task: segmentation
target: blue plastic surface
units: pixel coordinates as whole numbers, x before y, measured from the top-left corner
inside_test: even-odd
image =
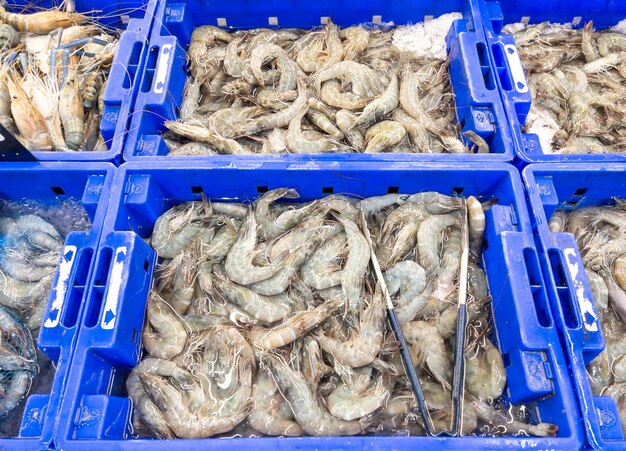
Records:
[[[250,446],[256,449],[419,449],[423,447],[487,448],[526,447],[572,449],[580,447],[584,438],[576,403],[544,287],[520,177],[514,167],[506,164],[486,164],[470,170],[460,164],[416,163],[391,162],[382,169],[373,168],[371,164],[317,161],[291,164],[255,161],[226,165],[172,161],[165,170],[158,161],[142,162],[125,163],[118,169],[96,262],[93,284],[89,292],[60,414],[61,418],[72,420],[58,423],[54,445],[61,449],[188,449],[193,447],[215,449]],[[166,210],[181,202],[201,199],[203,194],[211,200],[250,201],[266,190],[283,186],[296,187],[304,202],[333,192],[358,196],[373,196],[393,192],[415,192],[434,190],[447,194],[475,195],[482,199],[499,198],[499,204],[488,210],[483,262],[493,297],[493,313],[496,331],[495,339],[504,355],[508,380],[506,395],[510,400],[529,402],[535,419],[556,423],[561,429],[555,438],[515,437],[432,438],[420,437],[265,438],[261,439],[155,441],[130,438],[131,401],[125,394],[124,379],[141,357],[141,339],[148,294],[151,286],[156,253],[143,239],[150,236],[154,222]]]
[[[120,37],[118,50],[112,64],[104,97],[105,109],[102,115],[101,126],[102,135],[109,150],[105,152],[77,152],[33,151],[34,156],[40,161],[106,161],[121,164],[121,156],[130,118],[131,111],[138,88],[135,79],[141,72],[145,63],[145,56],[149,34],[153,21],[154,11],[157,5],[157,0],[133,0],[110,2],[106,0],[76,0],[76,12],[84,14],[101,25],[126,31]],[[35,8],[55,8],[61,1],[39,0],[7,0],[11,12],[20,11],[27,6]]]
[[[554,162],[574,162],[591,163],[614,162],[626,163],[626,154],[556,154],[544,153],[537,135],[530,133],[523,133],[522,129],[532,101],[526,80],[514,80],[510,65],[519,62],[519,57],[514,49],[514,37],[502,32],[503,25],[523,21],[538,23],[549,21],[555,23],[571,23],[574,28],[580,28],[591,19],[596,30],[607,28],[626,18],[626,2],[622,0],[535,0],[515,1],[477,0],[482,11],[486,37],[489,45],[489,56],[497,76],[495,77],[506,113],[515,146],[517,166],[523,166],[529,163]]]
[[[559,327],[563,332],[563,344],[581,409],[588,442],[590,446],[600,449],[613,449],[626,447],[615,403],[608,397],[594,397],[591,392],[585,366],[605,347],[587,278],[575,239],[570,233],[550,233],[548,226],[549,219],[557,208],[571,209],[585,206],[612,204],[612,198],[626,196],[626,164],[590,164],[583,166],[575,163],[563,164],[534,164],[524,168],[523,175],[526,186],[533,224],[539,250],[542,255],[542,265],[555,318]]]
[[[234,29],[245,29],[263,27],[290,27],[310,28],[320,26],[322,19],[329,17],[341,27],[375,21],[375,16],[386,23],[392,22],[397,25],[423,21],[426,16],[436,16],[451,12],[461,12],[464,18],[454,23],[447,37],[451,79],[455,96],[457,119],[464,131],[473,129],[490,143],[492,153],[462,155],[440,154],[335,154],[328,158],[337,161],[398,161],[511,161],[514,157],[514,151],[503,107],[495,85],[485,43],[482,20],[475,0],[420,1],[348,0],[289,1],[279,0],[264,1],[248,0],[234,0],[226,2],[203,0],[162,0],[157,8],[146,64],[134,109],[128,138],[124,150],[124,160],[164,157],[187,160],[242,161],[252,158],[280,161],[300,161],[308,159],[308,155],[250,156],[188,156],[166,157],[168,150],[160,134],[165,131],[164,121],[178,119],[183,90],[187,76],[185,51],[188,47],[192,30],[201,25],[218,25]]]
[[[54,279],[39,335],[38,345],[55,363],[56,369],[51,393],[28,396],[24,401],[26,405],[18,438],[0,439],[0,449],[42,449],[52,440],[55,421],[61,420],[58,413],[66,382],[73,348],[76,343],[78,325],[82,314],[83,298],[88,286],[93,264],[92,257],[97,249],[103,224],[115,166],[107,163],[5,163],[0,166],[0,198],[19,201],[26,198],[50,202],[71,197],[80,199],[92,222],[91,230],[70,233],[66,240],[61,260]]]

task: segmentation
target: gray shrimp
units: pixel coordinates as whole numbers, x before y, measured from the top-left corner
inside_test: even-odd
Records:
[[[313,436],[341,436],[356,435],[364,432],[373,419],[371,415],[366,416],[357,421],[347,421],[339,420],[322,408],[313,394],[302,374],[292,368],[280,357],[266,353],[265,358],[269,365],[269,369],[281,391],[287,400],[299,425],[306,434]]]
[[[389,84],[381,96],[377,98],[366,106],[361,114],[353,124],[351,128],[362,127],[366,127],[376,122],[394,110],[398,106],[399,100],[398,76],[394,73],[391,74]]]
[[[187,342],[187,331],[182,320],[170,305],[161,298],[156,292],[152,292],[148,301],[147,312],[147,321],[143,333],[142,341],[145,348],[152,356],[164,359],[169,359],[181,353]]]
[[[385,306],[382,294],[378,286],[368,307],[361,312],[357,331],[350,339],[344,340],[330,336],[321,330],[313,334],[323,350],[331,354],[339,363],[352,367],[360,367],[371,364],[378,355],[383,341],[385,318]]]
[[[283,347],[293,342],[311,331],[327,319],[339,308],[343,305],[343,301],[339,296],[326,302],[311,310],[299,312],[293,316],[285,320],[283,323],[270,328],[253,327],[250,331],[248,337],[249,342],[254,346],[263,349],[271,349]]]
[[[228,278],[217,264],[213,269],[214,277],[214,285],[218,292],[232,303],[263,323],[267,324],[282,320],[291,312],[293,300],[285,292],[274,296],[265,296],[258,293],[247,287],[235,283]]]
[[[440,261],[439,254],[439,248],[444,230],[457,224],[459,219],[451,214],[445,214],[443,215],[436,215],[427,217],[420,225],[417,237],[419,257],[419,261],[422,267],[426,270],[427,274],[432,274],[438,266]]]
[[[225,260],[225,270],[229,277],[232,281],[242,285],[247,285],[267,279],[273,276],[281,267],[277,264],[259,267],[253,265],[254,254],[254,250],[257,244],[257,221],[254,213],[251,209],[243,222],[239,230],[238,238],[232,246]]]

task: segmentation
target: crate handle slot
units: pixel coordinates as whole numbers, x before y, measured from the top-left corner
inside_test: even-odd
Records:
[[[549,261],[557,287],[558,295],[565,322],[565,326],[570,329],[578,329],[582,327],[587,333],[601,333],[597,316],[584,266],[573,237],[567,234],[559,234],[566,244],[559,248],[548,249]]]
[[[137,76],[137,72],[140,65],[144,49],[147,45],[147,40],[138,33],[126,32],[122,34],[119,43],[119,50],[116,54],[113,61],[107,83],[105,94],[105,105],[119,105],[124,101],[128,92],[134,84]]]
[[[531,292],[536,315],[538,322],[541,327],[547,328],[552,326],[552,320],[550,312],[549,304],[542,277],[539,260],[535,248],[523,248],[523,255],[526,271],[530,285]]]

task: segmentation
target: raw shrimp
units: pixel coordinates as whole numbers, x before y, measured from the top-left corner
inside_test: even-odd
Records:
[[[443,339],[434,325],[424,321],[412,321],[401,326],[409,347],[415,363],[424,364],[433,376],[442,386],[447,387],[451,386],[452,376],[452,364],[445,346]]]
[[[550,423],[540,423],[536,425],[527,424],[516,420],[510,417],[503,412],[495,409],[485,402],[477,399],[472,396],[468,396],[465,403],[471,403],[475,408],[479,420],[492,427],[506,431],[507,434],[523,434],[537,436],[555,436],[558,430],[558,426]]]
[[[25,312],[34,308],[36,304],[44,301],[47,293],[51,285],[53,274],[46,276],[35,282],[25,282],[13,278],[4,272],[0,270],[0,304],[6,307],[12,308],[21,312]]]
[[[322,290],[336,286],[341,284],[343,271],[334,262],[341,253],[343,253],[347,246],[347,238],[346,234],[342,232],[331,237],[315,251],[311,257],[305,262],[301,269],[301,276],[303,281],[309,286],[318,290]]]
[[[243,222],[239,230],[239,234],[237,239],[231,248],[225,260],[225,270],[228,276],[232,281],[243,285],[247,285],[267,279],[274,275],[280,268],[277,261],[269,266],[258,267],[253,265],[254,254],[254,250],[257,244],[257,221],[254,213],[251,209]]]
[[[286,398],[291,407],[297,422],[305,433],[312,436],[337,436],[355,435],[363,433],[372,420],[372,415],[365,416],[357,421],[345,421],[337,419],[322,408],[312,393],[307,383],[301,373],[294,370],[280,357],[268,354],[264,356],[269,364],[270,371],[276,381],[277,385]]]
[[[40,112],[34,106],[21,86],[21,82],[15,78],[9,76],[6,80],[11,99],[11,112],[21,137],[25,139],[28,145],[29,149],[34,150],[43,151],[52,149],[52,141],[44,119]]]
[[[417,237],[419,257],[419,261],[422,267],[426,270],[427,274],[432,274],[439,264],[439,247],[444,230],[457,224],[459,219],[451,214],[445,214],[443,215],[436,215],[427,217],[420,225]]]
[[[336,113],[336,122],[339,129],[343,133],[346,140],[355,151],[362,151],[365,147],[365,143],[363,133],[357,129],[353,128],[353,125],[357,118],[352,112],[346,109],[342,109]]]
[[[192,375],[185,370],[179,367],[173,361],[151,357],[147,357],[140,362],[131,372],[126,381],[126,388],[129,396],[133,401],[134,407],[139,414],[144,423],[157,438],[175,438],[162,414],[155,404],[151,400],[147,395],[142,385],[141,376],[146,373],[154,374],[165,377],[171,378],[182,386],[191,387],[194,383]]]
[[[569,213],[563,210],[555,211],[550,220],[548,225],[550,232],[557,233],[562,233],[565,229],[565,225],[568,219]]]
[[[374,359],[378,356],[383,341],[385,318],[385,310],[382,294],[377,287],[369,305],[361,312],[357,331],[347,340],[342,340],[331,336],[322,331],[317,331],[314,335],[323,350],[330,354],[338,361],[342,364],[352,367],[359,367],[371,364]]]
[[[281,235],[305,220],[312,214],[317,213],[319,206],[319,202],[313,202],[299,209],[288,209],[277,216],[270,210],[270,205],[277,200],[282,198],[295,199],[300,196],[294,189],[280,188],[278,189],[269,191],[260,198],[257,204],[255,214],[259,227],[261,236],[267,240],[269,240]]]
[[[394,302],[396,309],[401,309],[407,306],[418,296],[423,292],[426,285],[426,275],[424,269],[418,264],[409,260],[405,260],[395,264],[383,274],[387,287],[390,296],[398,295]]]
[[[398,98],[399,93],[398,82],[398,76],[394,73],[391,74],[389,84],[381,96],[377,98],[366,106],[361,114],[352,125],[352,128],[362,127],[366,127],[376,122],[394,110],[397,106],[399,101]]]
[[[347,110],[356,111],[361,110],[367,106],[374,98],[370,96],[362,97],[352,92],[343,92],[340,90],[341,84],[339,80],[331,79],[322,84],[319,93],[320,99],[325,103],[333,107]]]
[[[334,416],[342,420],[348,421],[357,420],[366,415],[371,414],[384,406],[389,397],[392,384],[390,378],[384,375],[380,375],[371,382],[372,372],[372,367],[364,367],[356,370],[351,379],[350,383],[342,382],[326,399],[330,413]]]
[[[262,370],[258,372],[252,388],[252,397],[255,402],[253,410],[247,420],[254,429],[266,435],[281,436],[290,436],[295,437],[300,436],[304,433],[301,428],[294,419],[291,409],[279,391],[277,386],[267,370]],[[289,410],[290,415],[284,416],[282,407],[286,405]]]
[[[403,126],[396,122],[390,121],[383,121],[377,123],[368,129],[365,135],[365,153],[377,153],[387,149],[401,142],[405,137],[407,132]]]
[[[462,199],[457,197],[452,197],[441,194],[437,192],[428,191],[410,195],[406,202],[423,203],[429,212],[434,215],[438,215],[451,212],[460,209],[462,206]]]
[[[306,112],[308,107],[306,106],[292,118],[289,124],[286,140],[287,147],[294,153],[321,153],[339,150],[344,147],[335,140],[330,138],[325,138],[310,140],[305,137],[301,129],[301,121]]]
[[[466,349],[466,389],[472,394],[483,401],[487,401],[499,398],[503,393],[506,383],[506,372],[500,351],[485,337],[482,343],[477,344],[478,349],[475,351],[472,349]]]
[[[370,257],[370,248],[365,238],[355,222],[341,215],[335,215],[336,219],[344,226],[348,244],[348,256],[342,272],[341,279],[342,290],[347,300],[347,311],[351,312],[356,316],[360,310],[362,299],[363,278],[367,269]]]
[[[247,287],[232,282],[218,265],[213,267],[214,279],[214,284],[219,293],[231,302],[263,323],[271,323],[282,320],[291,312],[291,308],[293,301],[286,292],[273,296],[266,296],[259,294]]]
[[[387,194],[385,195],[377,196],[365,198],[359,202],[359,208],[364,214],[366,218],[375,213],[379,212],[385,208],[398,204],[401,205],[407,200],[409,196],[405,194]]]
[[[270,131],[275,128],[279,128],[287,126],[290,122],[303,108],[307,106],[307,90],[302,80],[297,80],[298,88],[298,96],[294,102],[288,107],[281,111],[276,113],[267,115],[249,122],[241,126],[240,135],[253,135],[259,133]]]
[[[230,412],[223,412],[219,415],[212,414],[209,409],[201,408],[197,411],[192,413],[186,404],[181,392],[158,377],[148,373],[142,376],[143,386],[147,393],[162,413],[164,418],[172,431],[178,438],[204,438],[230,431],[250,414],[253,408],[254,402],[250,397],[230,410]],[[252,381],[251,376],[249,381],[244,380],[238,381],[237,384],[245,384],[249,387]]]
[[[340,35],[343,40],[345,40],[343,60],[356,60],[367,47],[370,33],[362,27],[353,26],[342,30],[341,29]]]
[[[164,301],[157,293],[152,292],[148,301],[147,314],[147,326],[143,333],[143,344],[146,349],[152,356],[164,359],[169,359],[181,353],[186,345],[187,339],[187,332],[181,318],[176,313],[171,306]]]
[[[151,246],[156,250],[160,257],[171,259],[184,250],[189,244],[200,232],[202,226],[200,222],[205,215],[202,206],[198,203],[189,202],[174,207],[164,213],[156,220],[150,241]]]
[[[377,252],[382,269],[386,269],[404,257],[407,252],[414,248],[417,240],[417,233],[421,224],[429,214],[428,210],[423,204],[407,202],[389,214],[381,230]]]
[[[327,115],[314,109],[309,109],[306,113],[306,117],[310,122],[321,130],[328,134],[333,138],[337,140],[342,140],[344,136],[343,132],[337,128],[337,127],[331,120]]]
[[[70,58],[70,65],[67,77],[64,84],[59,93],[59,101],[58,106],[59,116],[63,127],[65,143],[70,150],[78,150],[82,146],[84,139],[84,109],[82,99],[80,94],[77,78],[77,60]]]
[[[375,72],[365,65],[357,63],[353,61],[341,61],[319,72],[315,77],[314,86],[316,92],[320,93],[322,83],[334,79],[339,79],[345,83],[351,83],[352,87],[352,92],[362,98],[370,97],[379,95],[383,92],[380,83],[380,78]],[[332,106],[336,106],[329,103],[325,102]]]
[[[592,293],[594,304],[599,315],[602,316],[602,313],[607,309],[609,296],[608,288],[602,277],[598,274],[590,269],[586,269],[586,273]]]
[[[271,328],[254,328],[249,332],[248,339],[251,344],[259,348],[266,349],[279,348],[288,345],[309,332],[331,316],[337,309],[343,305],[343,300],[340,298],[334,298],[309,311],[300,312],[289,318],[283,323]]]
[[[87,20],[87,17],[77,13],[58,10],[41,11],[28,14],[20,14],[7,12],[3,6],[0,6],[0,19],[5,23],[10,25],[20,32],[30,32],[40,34],[45,34],[60,28],[66,28],[81,24]]]

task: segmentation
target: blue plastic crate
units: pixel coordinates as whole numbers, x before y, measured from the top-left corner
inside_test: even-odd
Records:
[[[111,2],[99,0],[76,0],[76,12],[82,13],[107,27],[124,30],[120,38],[119,47],[112,64],[104,97],[105,107],[100,125],[102,134],[109,150],[105,152],[81,152],[33,151],[35,158],[40,161],[106,161],[120,163],[123,146],[137,89],[135,79],[144,67],[148,37],[153,21],[154,11],[157,5],[157,0],[129,0],[121,2]],[[52,8],[59,4],[61,0],[7,0],[11,12],[21,11],[24,7],[35,8]]]
[[[80,199],[92,223],[90,230],[70,233],[67,237],[58,269],[54,279],[38,340],[38,346],[55,363],[56,369],[51,394],[34,394],[24,398],[25,407],[18,438],[0,439],[0,449],[42,449],[51,441],[55,422],[61,419],[58,414],[71,360],[72,350],[76,343],[78,325],[82,314],[83,298],[89,286],[93,257],[97,249],[103,225],[115,167],[107,163],[7,163],[0,166],[0,198],[18,201],[25,198],[51,202],[71,197]]]
[[[166,170],[158,163],[133,162],[122,165],[118,170],[96,263],[95,277],[88,297],[60,415],[67,420],[57,425],[55,444],[62,449],[188,449],[192,447],[227,450],[238,446],[267,450],[284,448],[311,449],[366,449],[475,448],[479,449],[517,447],[573,449],[582,446],[584,438],[577,406],[544,287],[519,173],[512,166],[504,164],[483,165],[471,170],[460,164],[390,163],[383,170],[366,163],[287,164],[268,162],[250,162],[236,165],[192,164],[173,160]],[[482,199],[499,198],[499,204],[488,211],[483,260],[493,298],[493,313],[496,329],[496,340],[504,356],[508,380],[506,395],[515,402],[530,402],[534,417],[560,426],[558,437],[448,438],[405,437],[277,438],[219,440],[137,440],[130,437],[131,401],[125,394],[124,382],[128,372],[139,362],[142,352],[141,339],[148,294],[151,286],[156,254],[145,242],[158,216],[177,203],[203,198],[240,202],[253,199],[266,190],[284,186],[296,188],[304,201],[322,197],[331,192],[364,196],[373,196],[393,192],[415,192],[434,190],[448,194],[476,195]]]
[[[489,55],[496,74],[496,80],[515,145],[516,163],[519,167],[530,163],[553,162],[582,162],[591,163],[614,162],[626,163],[626,154],[554,154],[544,153],[537,135],[522,132],[532,100],[513,36],[502,32],[503,25],[524,21],[532,24],[547,21],[554,23],[571,23],[574,28],[580,28],[591,19],[595,29],[604,29],[615,25],[626,17],[626,2],[619,0],[596,0],[590,1],[568,0],[509,1],[489,0],[477,0],[483,13],[483,22],[489,47]]]
[[[532,215],[533,227],[542,259],[542,265],[557,325],[562,331],[564,346],[582,414],[588,442],[593,448],[612,449],[626,447],[616,406],[612,399],[607,397],[594,397],[591,392],[585,366],[603,350],[604,343],[587,278],[574,236],[568,233],[553,233],[549,231],[548,224],[549,219],[557,208],[577,208],[586,206],[611,204],[613,196],[626,197],[626,164],[589,164],[584,166],[571,163],[567,164],[533,164],[524,169],[523,174]]]
[[[276,28],[274,18],[279,27],[313,28],[329,17],[335,23],[343,27],[374,21],[376,15],[385,23],[392,22],[397,25],[424,21],[425,16],[437,16],[450,12],[461,12],[464,18],[454,23],[447,37],[451,79],[456,101],[457,119],[464,130],[473,130],[485,138],[490,145],[492,153],[463,155],[437,154],[334,154],[327,158],[337,161],[367,160],[372,161],[511,161],[514,157],[514,149],[505,115],[487,53],[481,16],[475,0],[426,1],[418,2],[403,0],[396,1],[372,0],[365,2],[358,0],[320,0],[316,1],[296,0],[286,2],[282,0],[259,1],[251,0],[235,0],[226,2],[178,0],[162,0],[156,11],[145,70],[141,80],[124,154],[125,161],[159,157],[183,159],[208,159],[202,156],[165,157],[169,151],[160,135],[165,130],[164,121],[178,119],[186,77],[186,52],[193,29],[202,25],[224,26],[234,30],[263,27]],[[273,161],[305,161],[311,156],[290,154],[273,156],[208,156],[211,161],[240,161],[252,158],[260,158]]]

